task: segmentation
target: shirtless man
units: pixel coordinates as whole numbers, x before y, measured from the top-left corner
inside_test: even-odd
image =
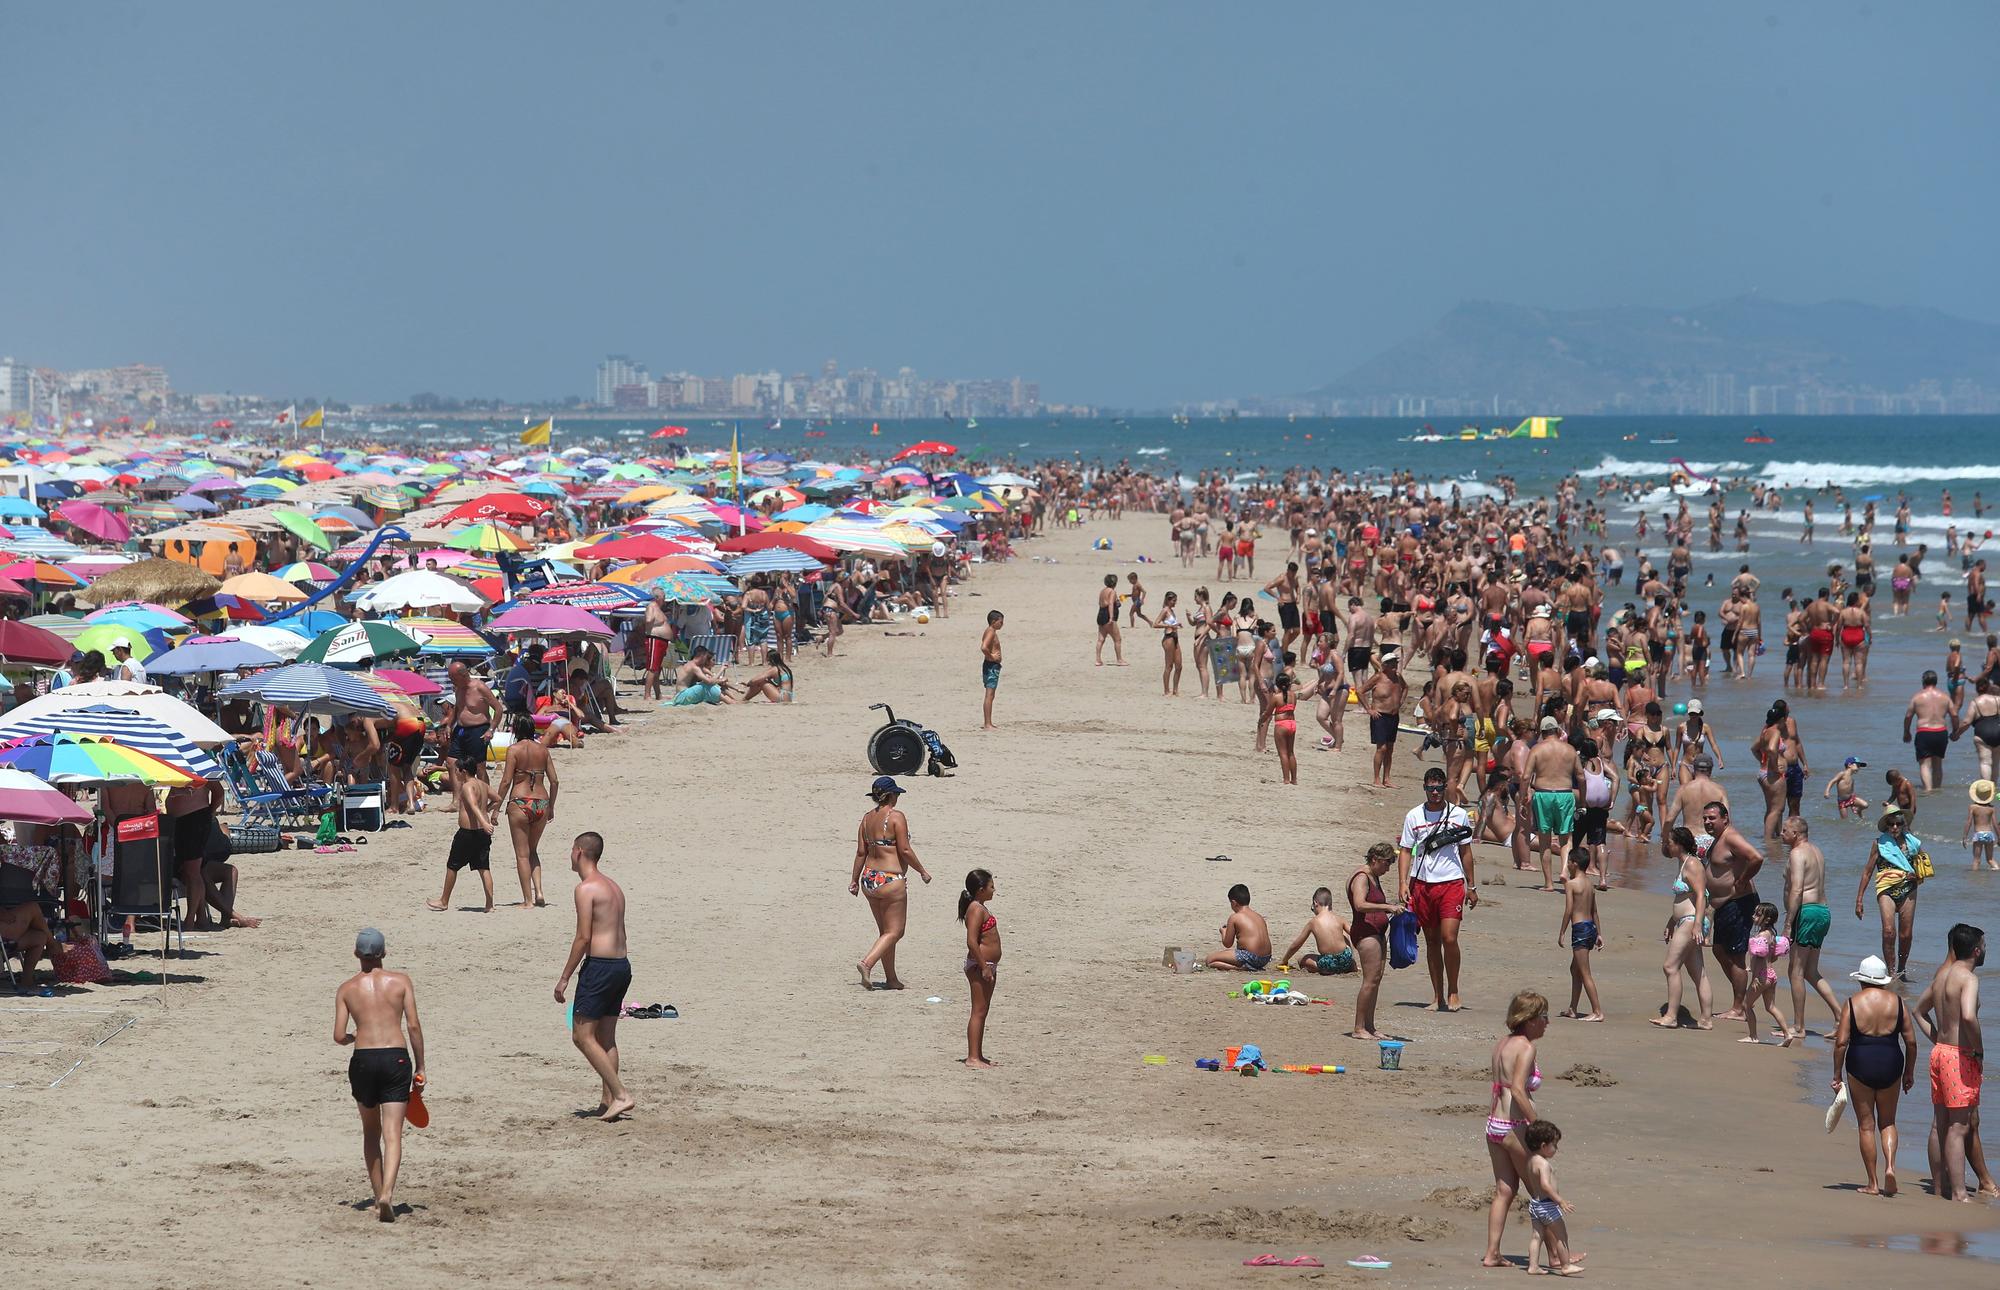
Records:
[[[1281,648],[1290,649],[1300,634],[1302,623],[1299,604],[1299,565],[1295,562],[1288,562],[1284,572],[1265,584],[1263,590],[1276,596],[1278,608],[1279,622],[1283,630]]]
[[[661,699],[661,676],[671,649],[674,633],[667,609],[664,590],[656,588],[648,602],[639,628],[646,652],[646,667],[643,693],[646,699],[658,703]]]
[[[1736,655],[1735,677],[1740,680],[1746,680],[1753,676],[1758,647],[1761,642],[1761,608],[1755,600],[1747,596],[1737,601],[1735,637]],[[1738,582],[1746,575],[1738,575]]]
[[[1544,716],[1540,723],[1540,736],[1528,754],[1526,770],[1530,793],[1532,827],[1538,839],[1535,849],[1539,857],[1543,880],[1540,890],[1551,892],[1559,889],[1553,879],[1549,851],[1554,848],[1556,871],[1561,872],[1573,836],[1580,791],[1584,783],[1582,764],[1573,746],[1563,737],[1561,724],[1552,716]]]
[[[1376,634],[1376,621],[1359,596],[1349,597],[1345,626],[1347,631],[1347,668],[1351,682],[1358,683],[1361,677],[1372,669],[1374,661]]]
[[[1937,791],[1943,776],[1943,760],[1947,750],[1956,715],[1951,700],[1938,686],[1938,676],[1934,670],[1926,670],[1922,675],[1920,688],[1907,705],[1903,723],[1903,741],[1913,744],[1923,792],[1927,794]]]
[[[1384,650],[1380,660],[1380,669],[1373,674],[1360,692],[1361,704],[1369,717],[1370,741],[1373,748],[1372,784],[1384,788],[1392,787],[1389,778],[1402,705],[1407,693],[1407,683],[1400,671],[1396,650]]]
[[[1809,827],[1804,819],[1794,814],[1782,823],[1779,837],[1787,848],[1786,891],[1781,928],[1789,929],[1792,946],[1788,962],[1789,982],[1794,1005],[1795,1037],[1805,1037],[1806,996],[1809,985],[1829,1007],[1837,1025],[1841,1004],[1819,967],[1820,954],[1832,920],[1825,899],[1825,859],[1820,849],[1808,840]]]
[[[486,761],[494,723],[503,711],[486,681],[474,675],[463,661],[454,661],[447,669],[453,690],[452,722],[447,750],[447,764],[455,787],[458,774],[457,764],[469,760],[482,764]]]
[[[1747,978],[1745,959],[1754,911],[1760,899],[1753,882],[1766,857],[1731,823],[1726,802],[1711,801],[1701,809],[1702,832],[1697,835],[1698,844],[1705,835],[1707,843],[1702,853],[1708,868],[1708,894],[1713,917],[1712,956],[1732,984],[1733,1000],[1732,1009],[1716,1015],[1726,1020],[1743,1020]],[[1693,786],[1693,780],[1681,792]]]
[[[1310,936],[1317,952],[1298,961],[1301,968],[1308,973],[1331,975],[1351,974],[1357,970],[1357,957],[1351,942],[1348,922],[1333,909],[1333,896],[1329,888],[1320,887],[1313,893],[1311,917],[1281,957],[1281,963],[1289,967]]]
[[[494,910],[493,883],[490,868],[491,837],[496,825],[495,794],[486,777],[484,763],[468,760],[458,763],[454,795],[458,826],[450,848],[443,890],[440,897],[426,902],[428,908],[437,912],[446,911],[460,869],[469,868],[477,874],[484,888],[484,912],[490,913]]]
[[[337,988],[333,1038],[337,1045],[354,1045],[348,1068],[350,1088],[360,1114],[365,1162],[373,1193],[373,1205],[379,1222],[395,1221],[394,1191],[400,1166],[404,1120],[413,1084],[421,1086],[425,1079],[424,1041],[409,975],[383,968],[386,945],[382,932],[368,927],[357,934],[354,951],[361,969]]]
[[[1821,587],[1817,595],[1804,606],[1801,613],[1806,645],[1805,669],[1807,689],[1827,689],[1827,677],[1835,643],[1838,612],[1828,598],[1829,588]]]
[[[570,867],[580,878],[574,894],[577,922],[575,935],[553,995],[556,1002],[564,1003],[569,983],[582,965],[572,1015],[572,1041],[602,1080],[598,1119],[609,1123],[632,1111],[636,1103],[620,1079],[616,1033],[621,1004],[631,981],[625,926],[626,901],[622,889],[599,869],[604,839],[595,831],[580,833],[573,842]]]
[[[1965,1176],[1968,1159],[1975,1165],[1981,1195],[2000,1195],[1985,1165],[1977,1137],[1978,1111],[1983,1073],[1983,1038],[1978,1016],[1978,970],[1985,962],[1985,936],[1981,929],[1959,922],[1948,933],[1949,957],[1916,1004],[1915,1022],[1933,1045],[1929,1061],[1934,1115],[1928,1147],[1934,1194],[1941,1199],[1970,1202]]]

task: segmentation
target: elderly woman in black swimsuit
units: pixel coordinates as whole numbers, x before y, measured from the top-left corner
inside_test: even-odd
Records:
[[[1833,1044],[1834,1073],[1831,1087],[1837,1092],[1844,1083],[1853,1107],[1867,1182],[1861,1193],[1894,1195],[1898,1189],[1893,1166],[1899,1138],[1894,1118],[1901,1095],[1913,1086],[1916,1067],[1916,1041],[1913,1017],[1891,985],[1888,968],[1879,957],[1869,956],[1851,976],[1863,986],[1842,1008]]]
[[[895,971],[895,947],[905,933],[907,918],[907,872],[914,871],[928,884],[932,878],[913,850],[906,818],[896,805],[904,790],[891,776],[876,777],[868,793],[875,805],[860,820],[849,890],[852,895],[865,894],[879,934],[871,949],[857,964],[864,988],[873,989],[872,970],[879,961],[885,973],[884,988],[895,990],[904,988]]]

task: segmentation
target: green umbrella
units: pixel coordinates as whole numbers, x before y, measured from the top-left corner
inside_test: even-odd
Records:
[[[380,659],[418,653],[422,647],[419,640],[382,622],[363,621],[345,624],[322,633],[300,652],[296,661],[320,663],[336,666],[359,666]]]
[[[333,551],[335,544],[314,520],[302,512],[283,508],[274,508],[268,512],[273,519],[294,535],[323,551]]]

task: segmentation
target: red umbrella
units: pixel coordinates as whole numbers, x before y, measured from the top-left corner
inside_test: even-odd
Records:
[[[576,555],[587,560],[610,559],[648,561],[669,555],[687,553],[695,549],[688,544],[652,534],[633,534],[613,537],[576,550]]]
[[[914,457],[927,455],[946,456],[956,455],[957,450],[955,446],[938,441],[923,441],[905,448],[896,454],[891,460],[900,461]]]
[[[681,426],[670,425],[659,428],[648,437],[654,439],[661,439],[685,436],[689,433],[687,427]]]
[[[0,620],[0,662],[56,667],[66,663],[75,651],[71,643],[49,631],[14,620]]]
[[[530,520],[548,513],[551,508],[547,503],[521,493],[493,492],[459,505],[443,517],[446,522],[459,520],[488,521],[495,519]]]
[[[839,558],[839,552],[822,542],[795,532],[768,531],[730,537],[717,544],[720,550],[737,553],[749,552],[773,548],[781,548],[799,551],[824,561],[830,562]]]

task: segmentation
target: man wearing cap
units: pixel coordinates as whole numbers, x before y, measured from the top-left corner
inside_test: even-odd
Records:
[[[1516,829],[1531,826],[1540,859],[1544,891],[1558,890],[1553,880],[1549,854],[1552,847],[1555,853],[1554,873],[1562,873],[1575,824],[1576,810],[1583,781],[1582,763],[1574,748],[1563,735],[1561,723],[1552,715],[1540,719],[1539,736],[1527,756],[1530,813],[1528,820],[1517,820]]]
[[[1382,650],[1379,667],[1360,692],[1361,703],[1369,718],[1369,738],[1373,749],[1372,784],[1386,788],[1391,786],[1389,776],[1400,719],[1401,708],[1407,692],[1407,683],[1401,673],[1397,649],[1390,647]]]
[[[1701,807],[1702,833],[1697,834],[1698,851],[1708,866],[1708,894],[1713,916],[1712,956],[1731,983],[1734,998],[1731,1010],[1717,1015],[1730,1020],[1743,1019],[1747,978],[1745,958],[1759,896],[1753,881],[1766,858],[1731,821],[1725,801],[1714,800]],[[1682,787],[1683,794],[1694,785],[1693,781]]]
[[[148,681],[147,669],[132,655],[132,643],[128,638],[120,637],[112,643],[113,669],[114,678],[145,685]]]
[[[1797,1037],[1804,1038],[1806,997],[1809,985],[1827,1005],[1837,1024],[1841,1005],[1821,970],[1819,960],[1831,922],[1830,910],[1825,901],[1825,861],[1822,851],[1809,840],[1809,826],[1803,818],[1793,814],[1780,827],[1780,839],[1787,848],[1786,885],[1782,927],[1789,929],[1792,945],[1788,966]]]
[[[381,931],[367,927],[358,933],[353,950],[361,969],[337,988],[334,1038],[337,1045],[354,1045],[347,1076],[362,1122],[363,1148],[377,1218],[384,1223],[395,1221],[394,1192],[400,1166],[404,1120],[413,1085],[424,1082],[424,1044],[411,979],[405,974],[383,968],[387,944]]]
[[[1425,800],[1406,814],[1397,850],[1397,902],[1414,914],[1423,933],[1436,1011],[1456,1011],[1460,1005],[1459,981],[1460,957],[1458,933],[1467,905],[1477,907],[1478,897],[1470,836],[1473,827],[1468,813],[1447,801],[1445,770],[1434,765],[1424,775]]]

